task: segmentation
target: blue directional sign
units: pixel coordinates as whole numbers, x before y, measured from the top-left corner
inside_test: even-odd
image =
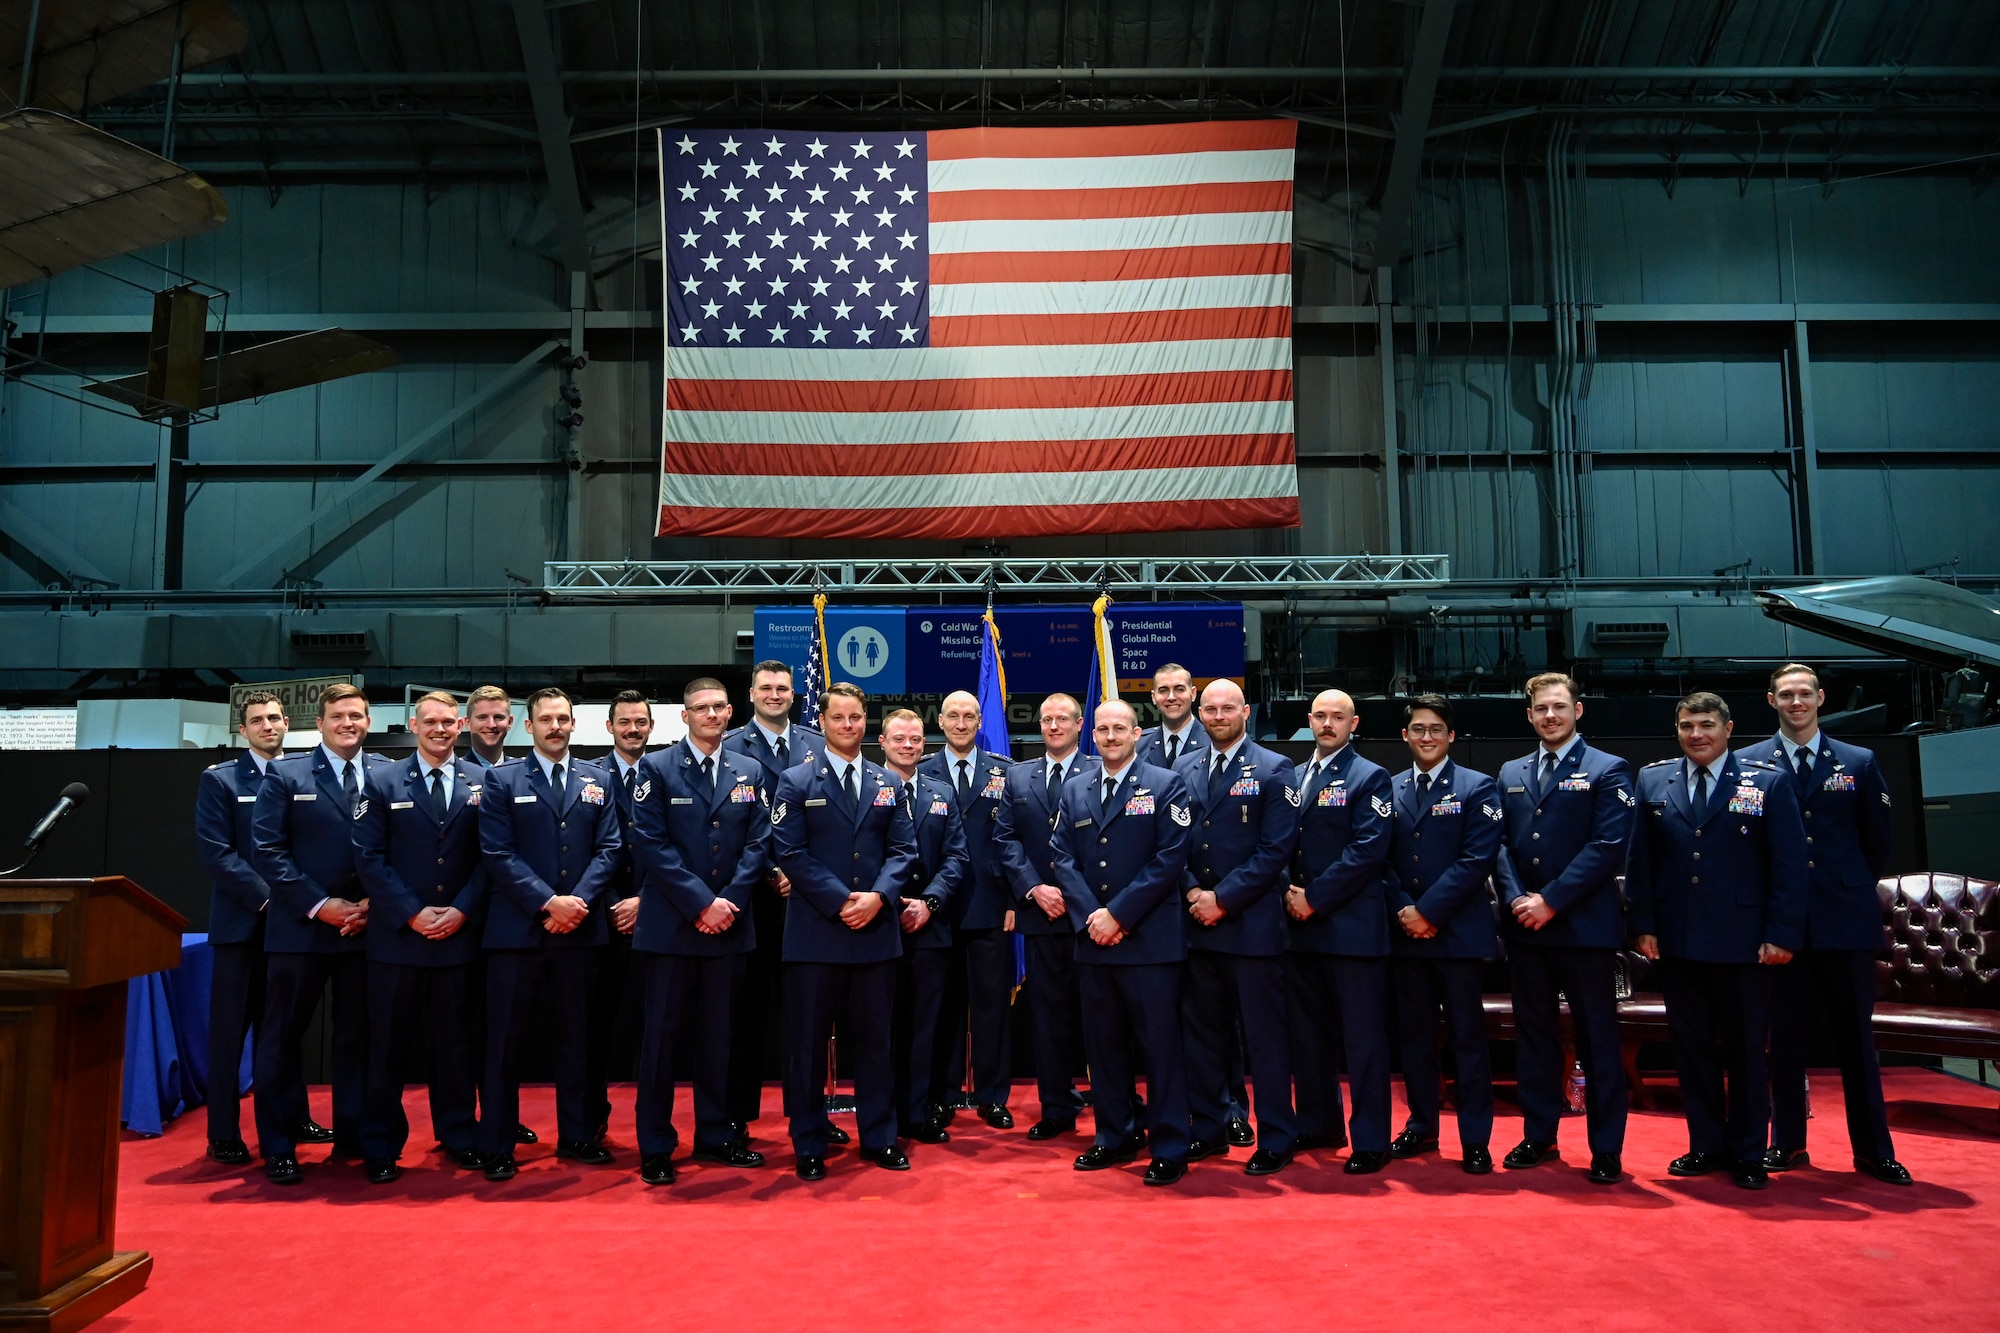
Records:
[[[977,607],[829,607],[826,613],[830,679],[851,681],[872,694],[934,695],[977,688],[982,609]],[[1121,691],[1142,694],[1151,688],[1151,672],[1170,661],[1185,666],[1199,683],[1218,677],[1244,679],[1246,656],[1244,614],[1240,603],[1132,603],[1113,606],[1110,613]],[[1010,695],[1083,690],[1090,671],[1092,617],[1088,606],[1015,606],[997,608]],[[801,672],[809,649],[811,607],[759,608],[755,617],[757,658],[784,660]]]
[[[829,606],[825,614],[829,681],[850,681],[871,694],[899,694],[905,691],[907,657],[905,639],[906,607],[837,607]],[[809,649],[814,614],[809,606],[801,608],[758,608],[755,614],[756,657],[787,661],[796,673],[802,673]]]

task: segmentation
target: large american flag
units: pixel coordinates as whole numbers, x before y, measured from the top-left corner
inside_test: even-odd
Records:
[[[1295,123],[1255,121],[1080,129],[979,129],[927,132],[663,131],[660,141],[668,324],[660,534],[940,539],[1297,525],[1291,334],[1291,230]]]

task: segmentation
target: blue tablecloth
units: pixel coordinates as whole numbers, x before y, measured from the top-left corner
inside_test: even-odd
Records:
[[[164,1125],[186,1110],[205,1104],[209,1079],[206,1067],[214,955],[206,934],[182,935],[182,963],[177,969],[130,979],[121,1117],[126,1128],[152,1137],[163,1132]],[[250,1087],[252,1036],[247,1034],[237,1073],[239,1095]]]

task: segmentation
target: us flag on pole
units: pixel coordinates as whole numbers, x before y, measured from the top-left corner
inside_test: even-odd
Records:
[[[925,132],[663,131],[660,140],[668,329],[659,535],[943,539],[1298,525],[1291,332],[1291,240],[1295,123],[1249,121],[1142,127],[977,129]]]

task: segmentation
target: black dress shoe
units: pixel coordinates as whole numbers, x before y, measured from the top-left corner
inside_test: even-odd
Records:
[[[1044,1119],[1039,1121],[1027,1131],[1026,1138],[1032,1141],[1046,1141],[1076,1130],[1076,1121],[1061,1122]]]
[[[1406,1128],[1393,1139],[1388,1150],[1390,1157],[1404,1159],[1439,1150],[1439,1141],[1435,1135],[1426,1136],[1413,1128]]]
[[[462,1168],[470,1170],[482,1170],[486,1163],[486,1156],[476,1149],[446,1150],[447,1157]]]
[[[747,1145],[749,1139],[747,1122],[739,1120],[734,1120],[729,1122],[732,1143]]]
[[[938,1121],[928,1120],[908,1127],[901,1135],[914,1141],[929,1144],[941,1144],[949,1141],[949,1133]]]
[[[1557,1145],[1553,1143],[1539,1143],[1531,1139],[1525,1139],[1503,1158],[1502,1165],[1509,1169],[1524,1169],[1536,1167],[1544,1161],[1557,1156]]]
[[[1344,1174],[1356,1175],[1374,1173],[1382,1170],[1390,1158],[1388,1152],[1356,1150],[1351,1155],[1343,1167]]]
[[[1123,1147],[1111,1147],[1095,1144],[1075,1159],[1074,1170],[1086,1172],[1101,1170],[1135,1161],[1137,1156],[1137,1145],[1129,1144]]]
[[[1324,1133],[1298,1136],[1294,1144],[1294,1151],[1333,1151],[1346,1147],[1349,1141],[1346,1133]]]
[[[1290,1152],[1281,1153],[1266,1149],[1259,1149],[1254,1153],[1246,1164],[1245,1173],[1254,1176],[1263,1176],[1276,1174],[1294,1161],[1294,1154]]]
[[[1231,1148],[1226,1142],[1197,1139],[1190,1140],[1185,1161],[1192,1163],[1212,1157],[1228,1157]]]
[[[1857,1171],[1870,1175],[1886,1183],[1908,1187],[1914,1183],[1911,1174],[1902,1164],[1893,1159],[1876,1160],[1856,1157],[1854,1163]]]
[[[295,1136],[295,1140],[300,1143],[322,1144],[335,1142],[335,1131],[318,1124],[308,1117],[300,1126]]]
[[[1601,1153],[1592,1155],[1590,1167],[1586,1179],[1592,1183],[1601,1184],[1616,1184],[1622,1177],[1622,1163],[1619,1153]]]
[[[676,1173],[670,1153],[649,1154],[643,1158],[639,1174],[643,1184],[650,1186],[666,1186],[674,1183]]]
[[[861,1159],[883,1169],[894,1171],[906,1171],[910,1169],[910,1161],[901,1148],[892,1144],[886,1147],[873,1149],[864,1147],[858,1151]]]
[[[514,1135],[514,1142],[518,1145],[532,1145],[539,1142],[537,1132],[523,1123],[516,1123]]]
[[[848,1132],[838,1126],[829,1124],[826,1135],[827,1141],[830,1145],[845,1146],[851,1142],[851,1137]]]
[[[366,1162],[366,1176],[369,1183],[380,1185],[392,1183],[400,1177],[402,1169],[395,1159],[372,1159]]]
[[[1751,1161],[1737,1161],[1730,1164],[1729,1171],[1732,1182],[1740,1188],[1758,1190],[1766,1188],[1769,1182],[1766,1169],[1760,1159]]]
[[[712,1149],[698,1146],[692,1152],[691,1159],[739,1168],[752,1168],[764,1166],[765,1158],[762,1153],[733,1142],[725,1147]]]
[[[1150,1162],[1143,1176],[1143,1183],[1148,1186],[1165,1186],[1178,1182],[1187,1174],[1188,1166],[1187,1162],[1156,1158]]]
[[[828,1175],[824,1157],[814,1156],[799,1156],[795,1164],[795,1174],[799,1179],[810,1182],[823,1180]]]
[[[1227,1142],[1233,1146],[1251,1147],[1256,1143],[1256,1133],[1247,1120],[1238,1118],[1229,1120],[1227,1132]]]
[[[1784,1171],[1789,1169],[1806,1167],[1810,1165],[1809,1153],[1805,1150],[1789,1150],[1773,1147],[1765,1151],[1762,1158],[1762,1164],[1767,1171]]]
[[[559,1158],[566,1158],[588,1166],[609,1165],[613,1160],[611,1152],[600,1144],[586,1141],[567,1141],[559,1140],[554,1153]]]
[[[488,1159],[483,1166],[483,1175],[488,1181],[499,1182],[509,1181],[517,1175],[517,1162],[510,1152]]]
[[[1727,1163],[1720,1155],[1692,1151],[1673,1160],[1668,1167],[1669,1174],[1682,1177],[1701,1176],[1725,1168]]]
[[[295,1185],[303,1183],[304,1175],[295,1156],[291,1154],[282,1154],[266,1159],[263,1170],[267,1180],[276,1185]]]
[[[206,1152],[207,1157],[219,1163],[234,1166],[248,1165],[250,1158],[250,1154],[246,1144],[239,1139],[209,1141]]]
[[[1462,1168],[1467,1174],[1482,1175],[1491,1173],[1493,1169],[1493,1162],[1488,1148],[1482,1146],[1463,1148]]]
[[[1009,1109],[1003,1105],[989,1104],[978,1107],[979,1117],[991,1127],[1002,1130],[1013,1129],[1014,1120]]]

